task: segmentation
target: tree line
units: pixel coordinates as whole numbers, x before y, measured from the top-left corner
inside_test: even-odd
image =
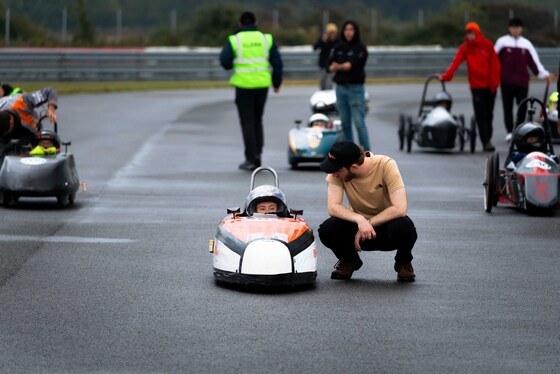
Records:
[[[273,33],[277,43],[281,46],[313,44],[320,35],[326,21],[340,24],[350,18],[356,20],[360,25],[364,42],[369,45],[440,45],[444,47],[455,47],[463,40],[465,22],[472,21],[478,22],[485,36],[493,40],[507,32],[508,18],[513,15],[524,19],[524,34],[538,47],[558,47],[560,43],[560,26],[558,22],[558,11],[549,6],[531,6],[514,3],[450,1],[443,7],[441,2],[424,2],[425,8],[416,8],[416,15],[414,19],[403,20],[394,15],[387,17],[385,8],[369,6],[367,1],[362,2],[362,7],[357,6],[352,9],[341,8],[330,1],[323,1],[321,8],[312,2],[273,2],[273,7],[266,1],[254,4],[260,30]],[[59,29],[45,26],[33,21],[29,12],[20,12],[12,3],[8,19],[6,4],[0,3],[0,32],[5,42],[12,46],[120,46],[124,47],[153,46],[222,46],[229,34],[235,32],[240,13],[247,9],[236,2],[218,3],[211,1],[188,12],[170,11],[167,22],[154,23],[149,27],[127,22],[127,12],[120,12],[120,30],[114,13],[112,26],[108,24],[106,18],[103,24],[96,23],[86,0],[76,0],[65,9],[68,29],[66,34]],[[49,0],[50,18],[55,17],[56,4],[63,5],[63,1]],[[5,35],[8,21],[9,35]],[[432,4],[441,4],[439,8]]]

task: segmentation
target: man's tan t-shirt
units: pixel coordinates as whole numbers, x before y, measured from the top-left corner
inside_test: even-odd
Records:
[[[392,158],[382,155],[372,155],[367,157],[365,163],[369,158],[372,166],[370,170],[364,177],[359,179],[355,178],[349,182],[344,182],[335,177],[331,174],[327,174],[326,181],[329,183],[340,186],[345,192],[352,210],[357,213],[369,219],[392,205],[390,199],[390,193],[394,192],[405,187],[400,172],[396,163]]]

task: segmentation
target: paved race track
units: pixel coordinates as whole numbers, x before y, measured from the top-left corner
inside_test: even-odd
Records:
[[[54,199],[23,199],[15,208],[0,208],[0,373],[145,373],[372,373],[377,372],[424,373],[555,372],[560,365],[559,216],[535,217],[507,207],[496,207],[490,215],[483,211],[483,177],[486,155],[479,148],[475,154],[454,152],[439,154],[413,147],[411,154],[398,150],[397,123],[398,113],[417,114],[422,85],[368,85],[372,105],[367,120],[374,151],[396,158],[407,186],[410,215],[420,236],[413,252],[417,281],[411,284],[398,284],[393,268],[393,253],[363,253],[364,265],[349,282],[329,279],[336,260],[332,253],[318,242],[318,276],[315,288],[273,293],[222,288],[214,283],[208,244],[228,207],[242,206],[249,190],[250,174],[236,169],[243,157],[239,126],[231,89],[64,96],[60,98],[59,123],[62,140],[71,140],[81,179],[87,182],[87,192],[79,192],[75,206],[61,210]],[[266,144],[262,162],[275,168],[290,206],[301,210],[314,231],[327,216],[325,175],[315,167],[291,170],[287,162],[287,134],[295,120],[309,117],[308,101],[315,87],[286,87],[277,95],[270,93],[266,114]],[[468,88],[464,83],[447,86],[455,100],[452,111],[470,118],[472,110]],[[503,160],[506,152],[500,100],[496,101],[494,141]],[[541,99],[545,87],[535,82],[531,92]]]

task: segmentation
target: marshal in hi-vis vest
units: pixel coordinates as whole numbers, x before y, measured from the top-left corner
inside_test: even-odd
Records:
[[[236,87],[243,88],[263,88],[270,87],[272,82],[271,75],[269,68],[269,56],[273,41],[271,34],[264,34],[259,31],[243,31],[228,37],[234,54],[234,60],[233,64],[234,72],[230,80],[230,84]]]

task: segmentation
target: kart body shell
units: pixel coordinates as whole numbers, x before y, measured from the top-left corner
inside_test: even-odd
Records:
[[[9,205],[12,201],[16,201],[21,197],[56,197],[59,203],[74,202],[75,196],[80,184],[78,173],[76,168],[74,156],[71,154],[60,154],[49,156],[7,155],[4,159],[0,172],[0,192],[2,193],[4,205]]]
[[[290,130],[288,136],[288,161],[292,168],[297,168],[298,164],[303,163],[319,163],[325,159],[332,146],[335,142],[343,139],[343,135],[340,126],[339,121],[335,121],[330,127],[321,126],[301,127],[298,120],[296,128]]]
[[[50,155],[30,155],[29,151],[31,150],[29,145],[22,145],[15,139],[13,150],[5,156],[0,169],[0,192],[2,196],[2,204],[6,207],[18,201],[20,197],[55,197],[61,206],[74,203],[76,194],[80,184],[78,172],[73,154],[67,152],[71,142],[59,142],[56,154]],[[37,124],[38,132],[43,129],[42,121],[47,117],[42,115]],[[54,122],[54,133],[58,133],[58,124]],[[61,146],[65,148],[61,152]]]
[[[282,216],[275,214],[239,214],[240,209],[228,209],[228,215],[222,219],[218,226],[215,238],[211,240],[209,250],[213,255],[213,272],[215,280],[219,283],[250,286],[268,287],[309,285],[314,283],[317,275],[317,250],[313,233],[306,222],[297,216],[303,212],[290,210],[290,214]],[[269,170],[275,175],[277,184],[277,176],[273,169],[263,166],[253,171],[251,187],[253,191],[254,176],[262,170]]]
[[[483,185],[485,189],[484,204],[486,212],[490,213],[492,208],[500,204],[519,208],[532,213],[550,213],[560,207],[560,182],[560,169],[558,156],[554,154],[550,133],[545,130],[546,136],[545,152],[536,151],[526,154],[520,153],[512,140],[504,169],[500,167],[499,155],[496,151],[486,159],[485,172],[485,178]],[[526,99],[529,113],[535,114],[534,104],[543,104],[536,99],[532,97]],[[543,123],[543,127],[549,126],[547,118]],[[520,124],[513,131],[514,137],[516,131]]]

